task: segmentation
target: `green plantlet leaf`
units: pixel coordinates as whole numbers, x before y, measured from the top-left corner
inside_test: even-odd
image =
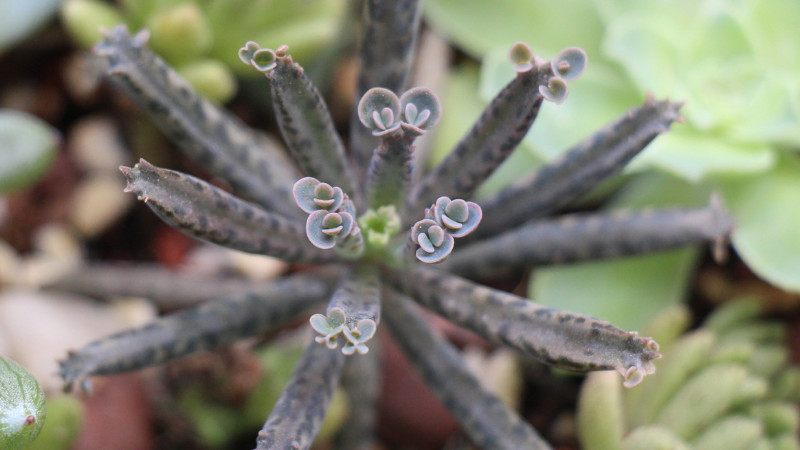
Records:
[[[378,208],[377,210],[369,209],[358,220],[359,227],[366,236],[367,244],[373,248],[383,248],[389,243],[390,239],[398,233],[401,227],[400,217],[394,205],[387,205]]]
[[[60,1],[56,0],[11,0],[2,2],[0,16],[0,52],[20,41],[35,31],[46,23],[58,9]]]
[[[23,112],[7,109],[0,109],[0,175],[0,195],[13,191],[23,189],[39,180],[50,167],[55,159],[59,137],[56,130],[40,119]]]
[[[21,450],[27,447],[38,435],[44,424],[46,412],[45,396],[38,382],[30,373],[17,363],[3,356],[0,356],[0,407],[0,446],[5,450]]]
[[[660,425],[649,425],[634,429],[630,434],[626,436],[621,445],[622,450],[651,450],[655,449],[684,450],[691,450],[690,446],[672,431],[668,428]]]
[[[364,343],[370,340],[375,334],[378,325],[372,319],[362,319],[352,330],[348,327],[344,327],[342,332],[347,339],[342,351],[345,355],[351,355],[355,353],[363,355],[367,354],[369,352],[369,348]]]

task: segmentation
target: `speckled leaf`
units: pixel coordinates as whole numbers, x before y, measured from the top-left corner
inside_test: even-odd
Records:
[[[60,365],[60,374],[69,388],[75,382],[88,383],[83,386],[89,388],[88,377],[96,375],[106,375],[133,371],[179,358],[198,351],[210,350],[246,337],[254,336],[277,327],[294,318],[311,306],[324,298],[330,288],[324,280],[312,275],[297,275],[232,295],[156,319],[143,327],[127,330],[88,344],[76,352],[72,352]]]
[[[243,125],[237,118],[200,97],[193,91],[189,84],[146,46],[147,32],[131,36],[125,27],[121,26],[107,33],[104,41],[95,47],[95,52],[109,63],[108,75],[152,117],[155,123],[191,156],[214,174],[228,181],[243,195],[266,207],[292,217],[300,214],[291,201],[291,186],[299,177],[293,165],[272,139]]]
[[[333,351],[310,340],[287,385],[262,429],[258,434],[256,450],[263,450],[283,448],[301,450],[309,448],[318,432],[329,405],[344,366],[345,357],[341,352]]]
[[[627,329],[639,329],[651,319],[665,306],[681,301],[684,297],[692,268],[697,255],[696,249],[685,249],[672,251],[657,255],[639,256],[606,262],[585,263],[553,268],[536,269],[532,275],[529,293],[531,297],[544,304],[577,311],[612,322]],[[673,178],[654,175],[643,176],[627,187],[611,206],[629,206],[682,204],[708,201],[707,191]]]
[[[197,178],[178,172],[153,166],[143,160],[132,168],[120,168],[128,181],[127,191],[134,193],[165,221],[190,236],[241,251],[273,256],[290,261],[331,261],[335,256],[316,249],[307,241],[303,224],[280,215],[268,212],[255,205],[242,200]]]
[[[448,408],[461,425],[462,429],[472,442],[483,448],[511,449],[549,449],[550,447],[528,423],[524,421],[497,397],[485,390],[478,379],[470,373],[456,348],[440,336],[436,335],[410,300],[395,293],[388,293],[386,300],[386,321],[396,341],[402,348],[416,370]]]

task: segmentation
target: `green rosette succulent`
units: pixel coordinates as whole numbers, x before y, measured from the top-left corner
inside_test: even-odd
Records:
[[[760,319],[761,310],[757,302],[750,300],[737,300],[721,306],[697,329],[674,339],[675,330],[687,327],[689,314],[684,308],[676,307],[666,311],[657,319],[651,331],[661,341],[664,360],[659,367],[659,374],[637,390],[622,391],[605,372],[592,373],[586,378],[580,396],[578,407],[579,438],[584,449],[612,449],[639,450],[660,448],[679,449],[795,449],[800,447],[798,432],[800,421],[797,402],[800,397],[800,368],[788,365],[788,350],[782,343],[786,330],[785,324]]]

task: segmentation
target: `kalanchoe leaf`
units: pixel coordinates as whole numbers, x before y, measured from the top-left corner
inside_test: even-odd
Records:
[[[695,244],[710,243],[716,246],[726,241],[733,227],[733,220],[729,213],[718,205],[713,204],[703,208],[691,209],[653,209],[642,211],[617,211],[609,213],[580,213],[567,215],[552,219],[534,221],[493,237],[479,241],[462,248],[451,256],[445,264],[446,270],[466,276],[490,276],[524,267],[616,258],[673,249]]]
[[[484,216],[482,224],[470,238],[477,238],[498,233],[529,220],[546,216],[569,204],[618,172],[660,134],[666,132],[674,121],[680,120],[680,103],[648,97],[642,105],[632,108],[609,124],[567,151],[560,157],[527,176],[516,181],[510,186],[480,201]]]
[[[366,240],[368,245],[374,248],[382,248],[386,246],[394,235],[396,235],[401,228],[400,218],[394,205],[387,205],[378,208],[377,210],[371,209],[367,210],[358,220],[359,227],[366,236]]]
[[[372,134],[376,136],[383,136],[393,132],[399,129],[400,123],[401,104],[397,96],[392,91],[382,88],[372,88],[363,95],[358,104],[357,109],[359,119],[364,126],[372,130]]]
[[[310,214],[306,223],[306,233],[309,240],[315,247],[322,249],[329,249],[334,247],[338,240],[347,237],[354,228],[355,222],[350,214],[343,212],[338,213],[319,210]]]
[[[251,63],[256,69],[263,73],[265,73],[271,70],[276,67],[277,63],[277,56],[275,52],[271,49],[259,49],[254,53],[252,58]]]
[[[562,103],[566,100],[568,93],[568,86],[565,80],[559,77],[553,77],[548,80],[548,84],[546,85],[539,86],[539,92],[545,99],[558,105]]]
[[[458,350],[445,339],[435,333],[410,300],[386,289],[386,322],[395,340],[430,388],[445,404],[474,444],[481,448],[545,450],[551,448],[527,422],[523,420],[496,396],[488,392],[468,369]]]
[[[260,432],[258,434],[256,450],[283,449],[309,449],[318,432],[342,372],[345,359],[340,352],[331,351],[310,341],[300,359],[290,379]]]
[[[404,225],[412,224],[418,212],[436,201],[439,196],[446,195],[453,197],[470,198],[478,188],[491,174],[514,150],[530,128],[538,114],[543,98],[538,88],[544,85],[551,76],[549,65],[534,65],[536,69],[520,73],[499,92],[467,133],[441,163],[419,180],[411,189],[404,210]]]
[[[238,54],[241,61],[245,64],[251,64],[254,56],[255,52],[259,50],[260,46],[256,42],[252,41],[248,41],[243,47],[239,49]]]
[[[196,307],[155,319],[148,325],[115,334],[89,344],[76,352],[72,352],[65,361],[60,363],[60,373],[67,387],[90,376],[123,373],[170,361],[194,352],[213,349],[240,339],[266,332],[296,317],[309,307],[323,299],[330,288],[325,279],[312,275],[296,275],[223,298],[202,303]]]
[[[436,202],[432,209],[435,221],[442,225],[446,231],[456,238],[465,236],[472,232],[477,227],[481,220],[482,216],[481,208],[475,203],[465,201],[461,199],[452,200],[447,197],[440,197]]]
[[[378,325],[372,319],[361,319],[354,328],[344,327],[342,332],[347,339],[342,351],[345,355],[351,355],[355,353],[364,354],[369,353],[369,349],[364,343],[370,340],[375,334]]]
[[[108,62],[108,77],[125,91],[182,150],[215,175],[229,182],[237,192],[269,209],[294,218],[299,214],[287,199],[291,196],[290,188],[292,181],[298,178],[296,169],[279,146],[270,138],[243,125],[239,119],[197,95],[188,82],[147,47],[147,32],[140,32],[132,36],[124,25],[104,33],[104,40],[95,46],[94,52]]]
[[[349,411],[347,425],[341,429],[335,443],[335,448],[343,449],[366,450],[374,448],[378,418],[377,408],[381,389],[381,362],[380,347],[374,348],[381,342],[372,342],[373,351],[362,357],[347,359],[341,381],[341,385],[347,395]]]
[[[322,183],[318,180],[312,177],[306,177],[299,180],[294,184],[293,193],[297,205],[305,212],[309,214],[317,210],[336,211],[342,204],[346,196],[343,192],[341,188],[331,186],[326,183]]]
[[[400,98],[400,108],[403,114],[401,118],[402,122],[402,126],[405,131],[420,135],[437,124],[441,113],[441,107],[438,99],[432,91],[423,87],[415,87],[405,92]]]
[[[414,300],[492,341],[501,342],[543,362],[564,369],[581,371],[615,369],[624,376],[626,387],[632,387],[645,375],[655,372],[652,360],[662,357],[657,352],[658,346],[651,338],[641,337],[634,332],[626,332],[607,322],[575,313],[548,308],[511,294],[479,285],[464,279],[429,269],[418,269],[411,271],[383,271],[384,279],[388,284],[413,298]]]
[[[587,55],[583,49],[576,47],[570,47],[562,50],[557,57],[551,60],[551,68],[554,74],[566,81],[572,81],[580,77],[585,69],[587,61]]]
[[[454,240],[452,235],[444,232],[440,225],[435,221],[430,219],[424,219],[417,222],[412,228],[410,238],[410,240],[421,247],[414,252],[418,260],[427,263],[436,263],[445,259],[452,251],[454,247]]]
[[[316,343],[325,344],[329,349],[334,349],[338,346],[337,338],[345,326],[345,313],[339,308],[329,308],[326,316],[322,314],[313,314],[309,320],[312,327],[320,336],[315,337]]]
[[[342,350],[343,354],[350,355],[355,353],[366,354],[369,350],[365,344],[374,336],[380,317],[380,282],[374,267],[366,264],[360,264],[351,273],[338,287],[334,293],[328,305],[328,321],[334,316],[335,321],[332,325],[336,325],[335,329],[331,328],[328,338],[333,334],[343,333],[347,340]],[[321,326],[317,331],[321,333],[329,330]],[[321,343],[326,341],[318,337],[317,341]],[[325,318],[323,317],[315,319],[320,322]],[[335,348],[335,344],[328,347]]]
[[[530,47],[525,42],[516,42],[511,48],[509,52],[509,58],[514,65],[514,70],[519,73],[530,71],[533,67],[533,60],[534,54]]]
[[[320,262],[333,260],[330,256],[308,245],[301,223],[276,214],[265,211],[255,205],[242,200],[197,178],[178,172],[153,166],[143,160],[132,168],[120,167],[128,182],[125,192],[132,192],[166,222],[190,236],[230,248],[251,253],[264,254],[291,261]]]
[[[283,137],[293,158],[305,174],[340,187],[355,198],[360,198],[360,191],[354,183],[355,176],[348,161],[342,141],[335,129],[330,113],[322,96],[300,65],[296,64],[288,53],[288,46],[279,46],[275,51],[264,49],[257,50],[253,54],[252,64],[260,70],[265,69],[265,75],[269,78],[274,110]]]
[[[411,69],[413,51],[422,13],[419,0],[397,0],[390,2],[370,0],[363,2],[364,10],[362,16],[364,20],[362,39],[359,58],[360,68],[354,102],[356,105],[369,89],[379,86],[394,92],[402,92],[406,87],[406,80]],[[357,119],[360,114],[355,107],[350,125],[350,149],[359,181],[364,181],[377,142],[370,132],[371,128],[364,128]]]

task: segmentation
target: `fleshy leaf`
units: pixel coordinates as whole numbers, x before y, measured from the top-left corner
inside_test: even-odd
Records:
[[[55,157],[58,138],[56,131],[42,120],[20,111],[0,109],[0,175],[0,195],[14,190],[21,189],[35,182],[47,171]]]
[[[800,239],[798,239],[797,224],[800,219],[797,207],[800,203],[800,161],[793,156],[787,156],[781,158],[774,168],[768,172],[745,177],[733,177],[720,184],[725,203],[729,206],[737,220],[737,226],[733,234],[733,243],[737,252],[755,273],[772,283],[785,289],[800,292]]]
[[[372,88],[363,95],[357,106],[358,115],[359,119],[364,126],[372,130],[373,134],[377,136],[385,135],[397,129],[400,125],[400,116],[401,108],[400,101],[396,95],[388,89],[380,88]]]
[[[461,199],[452,200],[447,197],[440,197],[435,204],[433,209],[435,220],[439,223],[455,238],[463,237],[470,233],[477,227],[481,220],[482,214],[480,206],[472,202],[468,202]]]
[[[435,94],[429,89],[422,87],[415,87],[405,92],[399,99],[402,113],[402,125],[404,129],[419,135],[432,128],[439,120],[441,113],[441,106]]]
[[[562,103],[566,100],[568,93],[568,87],[566,81],[559,77],[553,77],[549,79],[547,86],[539,86],[539,92],[545,99],[558,105]]]
[[[319,210],[311,213],[308,218],[306,224],[306,233],[311,243],[318,248],[323,249],[329,249],[334,247],[337,242],[337,238],[345,238],[353,228],[354,222],[350,214],[342,212],[343,213],[330,212],[323,210]]]
[[[553,73],[566,81],[572,81],[581,76],[585,69],[587,61],[587,56],[584,50],[578,47],[570,47],[561,51],[557,57],[551,60],[551,66]]]
[[[250,62],[256,69],[263,73],[265,73],[271,70],[276,66],[277,62],[277,56],[275,52],[271,49],[260,49],[255,51]]]
[[[298,206],[305,212],[309,214],[318,210],[335,211],[341,206],[345,196],[341,188],[331,186],[326,183],[321,183],[316,179],[312,177],[306,177],[297,181],[293,188],[293,195]]]
[[[439,224],[433,220],[429,219],[423,219],[415,224],[412,229],[410,239],[420,247],[415,254],[418,260],[427,263],[433,263],[440,262],[450,254],[454,247],[454,240],[452,235],[448,233],[444,233]],[[434,241],[439,241],[438,245],[434,245]]]
[[[513,45],[509,51],[509,59],[514,65],[514,70],[519,73],[528,71],[533,68],[533,63],[532,63],[534,55],[530,47],[525,42],[518,42]]]

